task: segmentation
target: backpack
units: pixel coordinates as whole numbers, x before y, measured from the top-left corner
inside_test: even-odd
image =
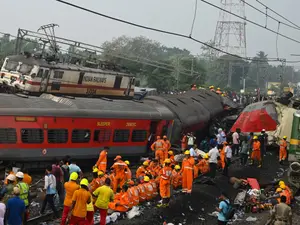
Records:
[[[231,220],[233,218],[236,211],[236,210],[233,205],[229,203],[225,200],[223,201],[226,203],[227,207],[228,207],[227,212],[223,212],[224,216],[225,216],[226,220]]]

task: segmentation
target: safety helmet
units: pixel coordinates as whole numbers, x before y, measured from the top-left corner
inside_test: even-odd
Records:
[[[190,151],[188,150],[187,150],[183,153],[186,155],[190,155]]]
[[[167,158],[167,159],[164,160],[164,163],[169,164],[171,163],[171,160]]]
[[[103,176],[104,174],[104,172],[100,170],[99,172],[98,170],[98,176]]]
[[[217,90],[221,90],[220,89],[218,86]]]
[[[168,137],[166,136],[165,134],[163,137],[164,139]]]
[[[213,85],[208,88],[212,89],[214,88],[214,87]]]
[[[276,191],[278,193],[282,191],[282,189],[281,188],[277,188]]]
[[[12,174],[9,174],[6,179],[11,181],[15,181],[16,180],[16,176]]]
[[[24,176],[23,172],[20,172],[20,171],[16,173],[16,177],[19,178],[23,179],[24,177]]]
[[[97,173],[99,171],[98,168],[94,168],[93,171],[93,173]]]
[[[78,173],[76,172],[72,172],[70,176],[70,180],[75,181],[78,179]]]
[[[149,162],[148,161],[144,161],[143,164],[145,166],[149,166]]]
[[[204,156],[204,159],[208,159],[209,157],[208,153],[207,155],[206,153]]]
[[[130,165],[130,163],[127,159],[125,162],[126,165]]]
[[[170,155],[173,155],[174,154],[173,151],[168,151],[169,156]]]
[[[222,97],[225,97],[225,94],[221,94]]]
[[[144,176],[144,180],[145,182],[149,182],[150,180],[151,179],[147,176]]]
[[[253,140],[257,140],[258,138],[259,137],[255,136],[254,135]]]
[[[115,161],[123,158],[119,155],[117,155],[114,160]]]
[[[287,136],[283,136],[283,139],[287,139]]]
[[[176,165],[175,168],[175,170],[180,170],[180,166],[178,165]]]
[[[286,185],[285,184],[281,184],[280,187],[282,190],[286,189]]]
[[[88,187],[89,183],[87,179],[85,178],[84,178],[80,181],[80,185],[83,185]]]
[[[218,132],[222,132],[223,130],[224,129],[220,128],[219,127]]]
[[[279,181],[279,186],[283,184],[285,184],[285,182],[283,181]]]
[[[158,139],[161,139],[161,137],[159,136],[155,137]]]

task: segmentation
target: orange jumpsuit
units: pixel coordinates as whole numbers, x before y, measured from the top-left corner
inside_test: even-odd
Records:
[[[151,145],[152,152],[153,151],[155,151],[155,157],[158,161],[159,159],[160,164],[163,164],[165,158],[164,151],[165,151],[164,148],[164,141],[160,139],[156,141]]]
[[[96,164],[96,165],[98,168],[98,170],[100,170],[104,172],[104,173],[106,172],[107,164],[107,152],[106,150],[102,150],[100,153],[98,160]]]
[[[171,161],[171,165],[175,165],[176,164],[174,155],[170,155],[172,156],[169,156],[169,158]]]
[[[227,146],[224,146],[224,148],[220,150],[220,156],[221,162],[220,160],[221,166],[221,168],[224,169],[225,167],[225,147]]]
[[[187,137],[188,136],[184,135],[181,141],[181,148],[183,151],[187,149],[188,145],[187,144]]]
[[[166,198],[170,198],[170,190],[171,184],[172,172],[172,168],[169,166],[165,166],[161,169],[160,174],[160,195],[162,199]]]
[[[144,202],[146,199],[146,192],[145,188],[143,184],[140,184],[136,187],[138,187],[139,193],[139,202]]]
[[[161,166],[158,164],[154,162],[151,162],[149,166],[149,169],[148,169],[150,173],[153,177],[157,177],[159,174],[160,169],[161,171]]]
[[[23,182],[29,185],[31,185],[32,181],[32,178],[29,174],[25,173],[24,174]]]
[[[109,208],[116,211],[122,212],[126,212],[130,209],[129,204],[130,206],[128,192],[121,192],[121,196],[119,200],[114,200],[114,202],[110,202],[109,204]],[[119,205],[116,205],[116,203],[119,203]]]
[[[132,178],[132,173],[129,167],[127,166],[125,170],[125,178],[126,182],[127,180],[131,180]]]
[[[99,186],[100,188],[100,178],[94,178],[90,184],[90,192],[93,193]]]
[[[106,178],[108,178],[110,177],[106,174],[102,175],[104,176],[98,178],[99,180],[99,187],[104,185],[105,183]],[[112,183],[112,180],[111,181]]]
[[[253,144],[253,150],[251,155],[251,159],[254,160],[262,161],[261,160],[261,155],[260,146],[260,142],[258,141],[254,141]]]
[[[182,176],[183,176],[182,180],[182,184],[183,192],[191,193],[192,189],[193,179],[193,169],[195,162],[193,157],[187,157],[189,158],[184,158],[182,164]]]
[[[150,183],[152,185],[153,189],[153,198],[155,198],[158,194],[158,186],[155,180],[150,180],[149,184]]]
[[[128,193],[129,191],[132,199],[132,205],[135,206],[139,204],[139,191],[137,187],[138,186],[133,186],[129,188],[128,191]]]
[[[126,181],[125,178],[125,170],[127,166],[122,160],[119,160],[113,164],[112,169],[114,170],[115,176],[113,184],[113,190],[115,194],[118,187],[119,185],[121,189],[123,185],[124,185]]]
[[[140,180],[143,179],[144,175],[145,177],[148,172],[146,168],[144,167],[146,166],[141,166],[137,169],[136,174],[136,178]]]
[[[172,172],[172,184],[174,189],[175,189],[181,186],[182,184],[182,175],[178,170],[178,172],[174,169]]]
[[[287,141],[285,140],[281,140],[280,143],[280,148],[279,157],[279,161],[285,160],[287,157]]]
[[[210,170],[208,161],[205,159],[201,159],[197,165],[197,167],[198,167],[201,174],[207,174],[209,171]]]
[[[145,189],[146,196],[146,200],[148,201],[152,199],[154,195],[153,192],[154,192],[153,189],[153,185],[152,187],[151,183],[147,182],[146,181],[143,185]]]
[[[280,196],[286,196],[286,204],[290,205],[291,203],[291,197],[288,191],[286,189],[280,192]],[[278,203],[282,202],[281,201],[280,198],[277,199]]]
[[[196,179],[199,175],[199,169],[195,164],[194,166],[194,179]]]
[[[165,159],[168,158],[168,152],[171,147],[171,144],[169,140],[164,140],[164,157]]]

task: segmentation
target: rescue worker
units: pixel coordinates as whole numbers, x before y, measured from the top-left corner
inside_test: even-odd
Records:
[[[161,167],[157,159],[154,159],[150,164],[148,168],[148,172],[153,176],[151,177],[157,177],[159,174],[160,169],[161,171]]]
[[[160,190],[160,195],[162,199],[162,203],[157,206],[160,207],[166,207],[169,205],[171,190],[171,189],[172,169],[170,165],[171,163],[170,159],[165,159],[164,163],[164,167],[161,169],[160,174],[160,182],[159,186]]]
[[[105,175],[103,171],[98,171],[99,186],[100,187],[104,185],[105,183],[106,178],[108,178],[108,176],[106,173]]]
[[[78,174],[79,173],[73,172],[70,176],[69,181],[64,183],[65,195],[63,213],[62,211],[61,225],[65,225],[72,205],[72,199],[74,192],[80,188],[81,187],[77,184]]]
[[[146,201],[146,192],[144,184],[145,177],[149,177],[148,178],[150,177],[147,176],[143,177],[143,179],[137,187],[139,192],[139,201],[140,203]]]
[[[220,165],[219,165],[222,170],[224,170],[225,166],[225,149],[227,145],[227,142],[223,142],[223,144],[220,144],[218,147],[220,156],[220,160],[219,161]]]
[[[188,139],[186,134],[183,134],[181,141],[181,149],[183,153],[188,147],[188,143],[187,145],[188,142]]]
[[[157,180],[152,179],[148,182],[152,185],[153,189],[153,198],[155,198],[158,194],[158,185]]]
[[[293,198],[293,191],[286,185],[284,181],[280,181],[279,183],[279,187],[283,189],[284,191],[286,189],[289,193],[291,197],[292,200]]]
[[[5,197],[3,197],[3,202],[6,204],[8,200],[14,196],[13,191],[14,186],[15,186],[14,184],[16,180],[16,176],[12,174],[9,174],[6,178],[6,183],[8,183],[4,185],[1,190],[1,195]]]
[[[161,140],[160,136],[157,136],[157,139],[151,146],[152,151],[155,151],[155,158],[161,163],[159,164],[163,164],[164,159],[165,155],[164,150],[164,142],[165,141]]]
[[[191,90],[197,90],[197,88],[196,84],[193,84],[191,88]]]
[[[280,203],[281,199],[280,197],[283,196],[287,197],[286,198],[286,204],[290,205],[291,203],[291,199],[289,193],[285,190],[284,190],[281,188],[277,188],[276,191],[276,195],[275,193],[274,197],[277,197],[277,202]]]
[[[109,147],[104,147],[104,149],[100,152],[98,160],[95,165],[97,168],[98,166],[98,170],[100,170],[104,172],[105,174],[107,167],[107,154],[109,150]]]
[[[136,179],[139,179],[137,180],[142,181],[147,174],[149,174],[148,169],[149,163],[148,161],[144,161],[142,166],[139,167],[136,172]]]
[[[148,201],[149,201],[153,198],[154,194],[153,191],[153,187],[150,182],[150,178],[147,176],[144,177],[144,181],[143,185],[145,189],[146,199]]]
[[[193,176],[193,168],[195,163],[194,158],[190,156],[190,154],[189,150],[186,150],[184,154],[185,154],[185,157],[182,162],[182,167],[181,171],[183,176],[182,180],[182,192],[185,192],[190,194],[192,190]]]
[[[24,182],[23,181],[24,176],[23,172],[20,171],[16,173],[16,178],[17,182],[16,187],[18,187],[20,191],[19,198],[23,200],[25,204],[26,209],[25,212],[25,220],[24,222],[26,223],[29,217],[28,206],[29,208],[29,185]]]
[[[215,92],[214,87],[215,86],[211,86],[209,87],[210,91]]]
[[[120,200],[115,200],[114,202],[110,202],[108,206],[110,209],[115,211],[122,212],[126,212],[130,209],[129,204],[129,198],[127,190],[128,192],[128,187],[127,185],[123,185],[122,189],[121,194]]]
[[[172,185],[174,189],[176,189],[182,186],[182,173],[181,175],[180,169],[181,169],[179,165],[175,165],[175,166],[172,172]]]
[[[4,184],[8,184],[8,180],[7,179],[8,175],[14,175],[15,177],[15,173],[11,170],[7,169],[5,170],[5,174],[7,174],[5,179],[4,180]]]
[[[203,159],[201,155],[200,154],[198,158],[199,160],[199,161],[197,165],[198,169],[199,169],[200,173],[204,175],[209,173],[209,169],[208,154],[205,154]]]
[[[168,151],[168,157],[166,158],[169,158],[171,162],[171,166],[174,165],[175,165],[176,161],[175,163],[175,159],[173,151],[169,150],[171,151]]]
[[[80,189],[75,191],[72,198],[72,204],[69,215],[70,219],[69,221],[69,225],[75,225],[86,224],[87,208],[87,203],[88,205],[91,201],[91,195],[88,189],[89,183],[87,179],[83,178],[80,182]]]
[[[258,139],[260,142],[260,150],[262,158],[264,155],[265,157],[266,151],[266,147],[268,143],[268,134],[267,134],[265,129],[262,129],[261,133],[258,138]]]
[[[90,192],[94,192],[100,185],[100,181],[98,177],[98,172],[99,172],[97,167],[94,167],[92,175],[93,177],[93,179],[89,186],[89,188]]]
[[[291,207],[286,204],[286,198],[285,196],[281,196],[280,199],[280,203],[276,205],[275,206],[272,211],[271,217],[271,221],[275,221],[274,224],[275,225],[292,225],[292,212]]]
[[[258,141],[258,137],[256,136],[254,136],[253,139],[253,145],[252,149],[253,149],[251,156],[251,164],[249,165],[253,165],[254,160],[258,161],[259,165],[258,166],[259,169],[262,165],[261,160],[261,154],[260,141]]]
[[[130,163],[127,159],[126,161],[124,161],[126,165],[125,172],[125,178],[126,182],[127,180],[131,180],[132,178],[132,173],[129,167]]]
[[[130,193],[132,204],[132,206],[137,206],[139,203],[139,191],[137,187],[137,186],[134,185],[134,181],[130,180],[128,183],[129,187],[128,192]]]
[[[279,159],[279,163],[282,164],[287,157],[287,140],[286,142],[287,136],[284,136],[282,140],[280,142],[280,146]]]
[[[171,144],[169,140],[168,140],[166,135],[163,136],[164,146],[164,159],[168,158],[168,153],[171,147]]]
[[[122,158],[119,154],[114,160],[115,162],[111,168],[112,168],[115,175],[114,181],[113,184],[113,190],[115,194],[116,192],[117,188],[119,185],[122,189],[122,187],[125,183],[125,170],[127,167],[127,165],[121,160]]]
[[[220,95],[222,94],[222,92],[220,88],[218,86],[216,93]]]

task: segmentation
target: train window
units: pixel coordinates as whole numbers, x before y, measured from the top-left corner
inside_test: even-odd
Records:
[[[0,131],[0,144],[12,144],[16,143],[17,140],[16,129],[12,128],[1,128]]]
[[[48,132],[48,143],[66,143],[68,140],[68,130],[66,129],[49,129]]]
[[[38,71],[37,77],[40,77],[41,78],[44,71],[45,70],[41,69]]]
[[[111,131],[110,129],[98,129],[100,130],[95,130],[94,133],[94,141],[97,142],[106,142],[110,141]]]
[[[45,70],[43,74],[43,79],[44,79],[48,78],[49,70]]]
[[[121,85],[122,79],[124,77],[120,76],[116,76],[115,79],[114,85],[114,89],[119,89]]]
[[[82,84],[84,75],[85,75],[85,72],[80,72],[79,75],[78,84]]]
[[[44,141],[44,134],[42,129],[21,129],[21,139],[23,143],[43,143]]]
[[[113,141],[116,142],[128,142],[130,131],[128,130],[115,130],[114,133]]]
[[[58,82],[53,81],[51,85],[51,90],[55,90],[58,91],[60,90],[60,86],[61,84],[62,83]]]
[[[144,142],[147,138],[147,131],[145,130],[133,130],[132,132],[132,136],[131,141],[134,142]]]
[[[88,143],[90,140],[90,130],[86,129],[83,129],[79,130],[73,130],[72,133],[72,143]]]
[[[62,71],[55,71],[54,74],[53,78],[62,79],[64,72]]]

